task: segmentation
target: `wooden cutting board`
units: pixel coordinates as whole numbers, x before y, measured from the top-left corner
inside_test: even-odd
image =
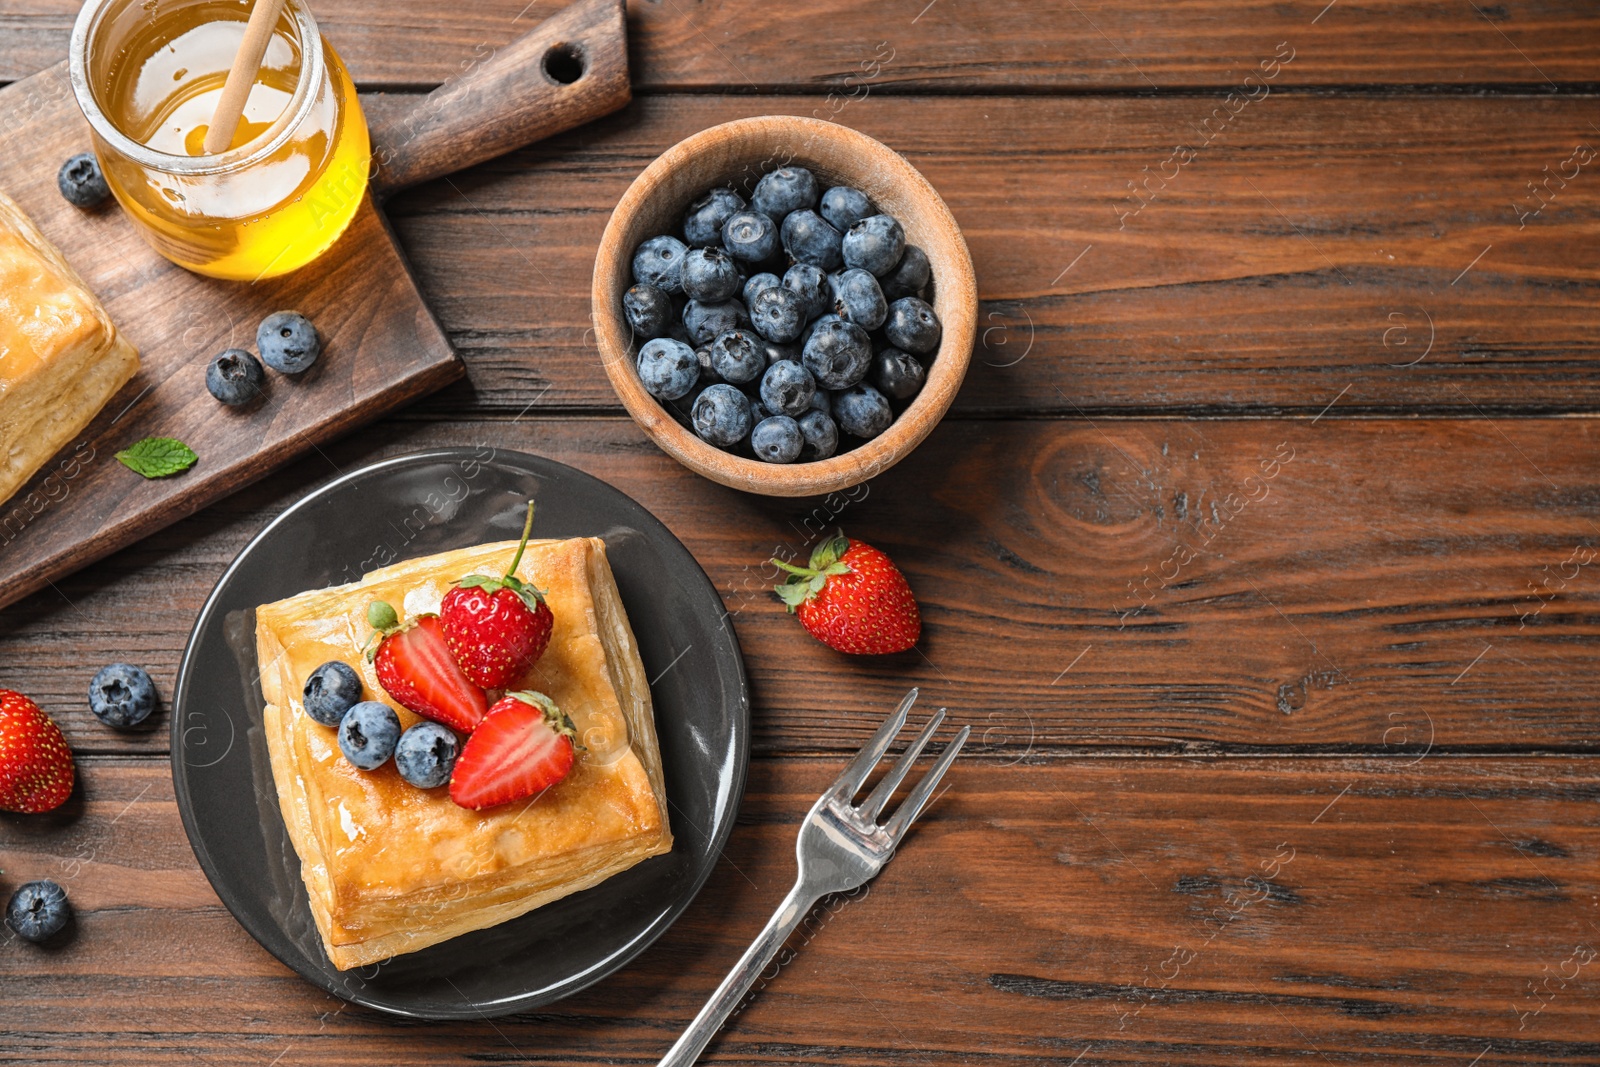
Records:
[[[370,193],[346,233],[323,257],[297,273],[249,284],[204,278],[172,265],[149,248],[114,202],[89,213],[67,203],[56,189],[56,172],[69,155],[91,150],[90,131],[75,102],[65,62],[0,90],[0,188],[17,201],[105,304],[114,324],[141,352],[141,370],[82,433],[0,508],[0,607],[172,523],[349,430],[459,377],[464,369],[418,291],[394,237]],[[454,171],[618,109],[630,99],[622,0],[582,0],[424,99],[409,113],[372,116],[376,195]],[[224,347],[255,349],[255,331],[262,317],[284,308],[308,315],[325,343],[314,369],[294,378],[271,372],[265,399],[243,409],[227,408],[209,395],[204,380],[207,362]],[[148,481],[116,461],[114,453],[149,435],[180,438],[200,456],[194,468],[173,477]]]

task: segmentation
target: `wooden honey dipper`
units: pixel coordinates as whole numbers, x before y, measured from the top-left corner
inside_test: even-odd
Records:
[[[256,0],[249,19],[244,36],[227,77],[203,144],[205,154],[214,155],[226,151],[231,145],[279,16],[287,0]]]

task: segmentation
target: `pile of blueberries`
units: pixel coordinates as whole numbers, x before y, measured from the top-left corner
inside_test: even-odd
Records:
[[[814,175],[802,166],[782,166],[761,176],[748,203],[731,187],[714,188],[688,207],[681,236],[659,235],[640,243],[631,262],[635,283],[623,296],[624,313],[640,344],[636,365],[643,386],[705,442],[776,464],[825,459],[882,433],[921,389],[941,338],[941,323],[927,299],[932,278],[929,260],[922,250],[906,243],[901,223],[877,210],[865,193],[844,185],[821,191]]]

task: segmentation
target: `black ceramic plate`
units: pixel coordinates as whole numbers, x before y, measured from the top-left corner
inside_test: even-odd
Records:
[[[729,833],[744,784],[748,752],[748,692],[740,652],[719,596],[690,553],[664,526],[630,498],[588,475],[543,458],[485,448],[441,450],[383,461],[341,478],[307,496],[262,530],[224,574],[200,615],[180,666],[172,717],[172,765],[178,806],[196,857],[224,904],[265,948],[312,983],[352,1002],[404,1015],[428,1018],[477,1017],[535,1008],[569,995],[611,973],[644,949],[682,913],[706,879]],[[536,499],[538,537],[602,536],[652,685],[675,847],[602,883],[508,922],[367,968],[340,973],[325,957],[311,916],[296,857],[280,816],[265,748],[254,645],[254,607],[306,590],[345,583],[389,562],[518,536],[529,498]]]

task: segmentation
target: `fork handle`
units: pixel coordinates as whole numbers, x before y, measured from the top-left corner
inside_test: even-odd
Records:
[[[766,926],[712,995],[710,999],[679,1039],[660,1062],[658,1067],[691,1067],[712,1038],[721,1028],[789,937],[821,896],[798,881],[784,899]]]

